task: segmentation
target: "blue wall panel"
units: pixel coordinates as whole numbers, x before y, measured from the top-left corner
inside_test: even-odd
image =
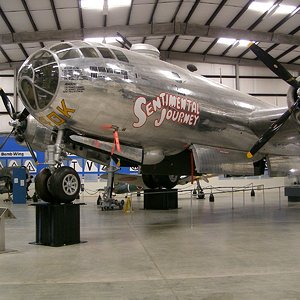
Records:
[[[38,167],[35,165],[33,160],[27,148],[22,146],[17,143],[14,138],[9,138],[5,145],[0,152],[0,167],[15,166],[26,166],[29,171],[32,175],[36,175],[41,169],[45,167],[44,160],[45,159],[44,152],[35,152],[39,163]],[[63,161],[63,165],[73,167],[80,175],[85,176],[85,180],[89,178],[97,177],[101,174],[107,173],[103,170],[103,166],[82,158],[74,155],[70,155],[67,160]],[[128,174],[137,174],[137,169],[133,168],[122,168],[117,173]],[[4,140],[5,136],[0,136],[0,145]],[[92,176],[86,176],[87,175],[94,175]]]

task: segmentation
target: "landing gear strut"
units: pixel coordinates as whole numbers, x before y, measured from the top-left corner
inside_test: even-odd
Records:
[[[61,164],[65,156],[63,140],[64,130],[59,130],[57,134],[56,141],[55,145],[48,145],[46,153],[46,162],[49,166],[49,168],[45,168],[37,175],[35,180],[36,192],[39,197],[43,200],[47,202],[54,203],[69,203],[77,198],[80,190],[80,179],[78,174],[73,168],[66,166],[61,167]]]

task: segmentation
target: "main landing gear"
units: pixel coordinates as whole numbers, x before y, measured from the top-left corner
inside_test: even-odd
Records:
[[[80,179],[76,171],[72,167],[63,166],[55,169],[52,175],[50,169],[46,168],[41,171],[36,177],[35,182],[36,187],[36,191],[39,197],[43,200],[47,202],[54,203],[69,203],[77,198],[80,190]]]
[[[36,176],[35,181],[35,187],[37,195],[43,200],[50,203],[70,203],[78,197],[80,189],[80,180],[79,176],[76,171],[72,168],[67,166],[61,166],[62,161],[65,155],[64,151],[63,136],[63,130],[59,130],[57,134],[56,141],[55,145],[48,145],[46,153],[46,162],[50,167],[44,169]]]
[[[167,189],[171,189],[175,187],[177,184],[180,178],[180,176],[176,175],[147,175],[143,174],[142,177],[143,181],[148,188],[153,189],[160,187],[163,187]]]

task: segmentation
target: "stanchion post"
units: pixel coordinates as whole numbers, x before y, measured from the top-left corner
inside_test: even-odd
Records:
[[[243,189],[243,207],[245,207],[245,189]]]
[[[263,184],[263,198],[264,208],[265,206],[265,189]]]
[[[279,209],[281,209],[281,189],[279,186]]]
[[[192,230],[193,227],[193,213],[192,206],[193,194],[191,189],[190,196],[190,226]]]
[[[233,186],[232,189],[232,211],[234,208],[234,195]]]

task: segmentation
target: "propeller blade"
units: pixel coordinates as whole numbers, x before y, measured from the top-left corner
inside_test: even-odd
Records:
[[[269,128],[259,139],[247,154],[247,158],[251,158],[266,144],[278,131],[296,109],[299,108],[300,102],[300,97],[298,97],[297,101],[277,120],[272,124]]]
[[[284,80],[287,83],[297,89],[298,88],[300,87],[300,83],[296,80],[296,78],[291,75],[288,70],[284,67],[275,59],[265,51],[257,45],[254,43],[252,43],[249,48],[250,48],[259,59],[272,71],[280,78]]]
[[[8,134],[3,142],[0,146],[0,151],[6,143],[9,138],[12,134],[14,132],[15,128],[13,128],[9,134]]]
[[[8,113],[13,120],[15,120],[16,116],[15,118],[15,110],[11,102],[6,94],[3,90],[4,89],[0,88],[0,95],[2,99],[4,105]]]
[[[19,121],[20,122],[24,121],[30,113],[28,111],[25,107],[22,112],[17,115],[17,118]]]
[[[23,138],[24,136],[24,140],[31,155],[36,165],[37,165],[39,164],[36,156],[30,144],[27,140],[24,134]]]
[[[123,42],[119,40],[116,41],[120,44],[122,44],[120,45],[128,50],[130,49],[127,44],[126,44]]]
[[[121,34],[122,33],[117,32],[116,34],[121,38],[122,38],[122,39],[124,42],[124,44],[128,45],[129,48],[131,48],[132,44],[126,37]]]

